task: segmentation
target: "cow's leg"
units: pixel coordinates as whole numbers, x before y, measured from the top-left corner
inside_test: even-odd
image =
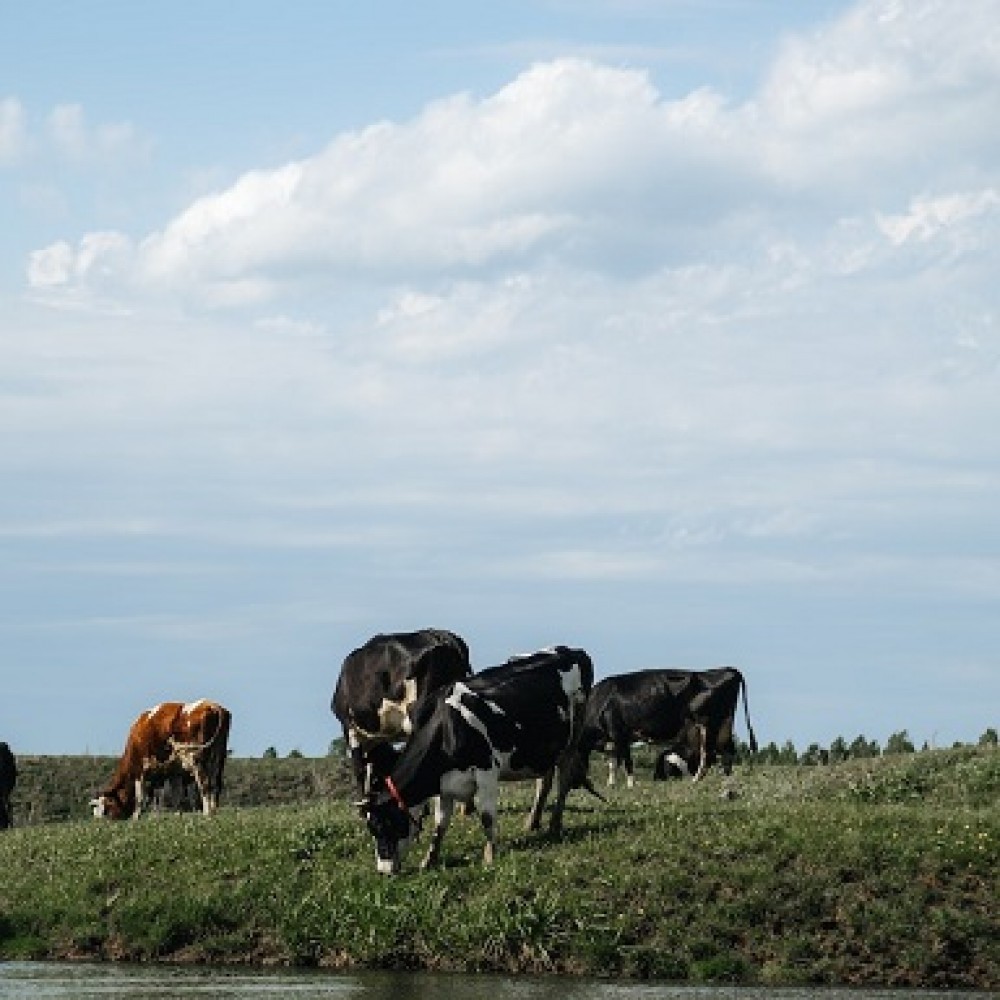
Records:
[[[204,764],[207,784],[211,802],[210,811],[213,815],[218,809],[222,788],[222,779],[225,760],[224,752],[220,754],[218,747],[213,747],[212,752]]]
[[[441,795],[435,799],[435,824],[428,851],[421,864],[421,869],[426,869],[438,864],[440,860],[441,845],[450,822],[454,807],[454,800],[451,796]]]
[[[629,742],[622,743],[621,758],[626,775],[627,788],[634,788],[635,783],[634,772],[634,765]]]
[[[526,828],[530,831],[539,829],[541,816],[553,779],[553,769],[536,780],[536,792],[534,801],[528,817]]]
[[[562,821],[565,803],[572,786],[572,768],[571,754],[562,756],[555,769],[555,797],[550,818],[549,831],[555,836],[560,836],[562,831]]]
[[[214,809],[214,801],[208,776],[202,763],[194,764],[189,768],[185,768],[195,782],[201,799],[203,815],[211,815]]]
[[[608,758],[608,778],[607,783],[609,787],[614,787],[615,784],[616,770],[618,764],[617,757],[614,753]]]
[[[135,805],[132,816],[133,820],[138,820],[141,814],[146,794],[145,782],[142,775],[134,781],[135,791]]]
[[[731,775],[736,752],[735,744],[733,738],[733,728],[731,719],[727,719],[720,727],[715,738],[715,747],[722,764],[722,768],[725,775]]]
[[[707,727],[702,724],[697,724],[695,728],[698,730],[699,738],[699,765],[693,779],[695,781],[699,781],[705,772],[707,756]]]
[[[497,851],[497,817],[499,794],[499,773],[492,771],[477,772],[476,780],[477,788],[477,796],[481,822],[486,840],[483,857],[484,864],[488,866],[493,864]]]

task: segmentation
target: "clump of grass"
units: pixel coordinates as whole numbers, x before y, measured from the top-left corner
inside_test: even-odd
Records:
[[[736,776],[734,801],[720,795],[729,782],[715,775],[698,784],[641,782],[634,790],[615,789],[608,805],[572,795],[561,841],[522,831],[530,790],[505,790],[500,819],[501,853],[493,869],[483,869],[479,819],[456,819],[444,844],[444,868],[418,874],[416,853],[396,880],[376,875],[370,838],[345,796],[296,806],[224,808],[214,817],[163,815],[132,823],[68,822],[8,831],[0,840],[0,957],[93,957],[167,961],[262,962],[309,966],[584,974],[706,982],[853,984],[996,988],[1000,980],[997,900],[1000,896],[1000,805],[979,798],[994,780],[997,751],[919,754],[903,768],[895,761],[856,762],[830,767],[757,767]]]

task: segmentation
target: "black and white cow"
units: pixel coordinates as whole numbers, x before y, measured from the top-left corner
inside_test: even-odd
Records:
[[[0,830],[13,826],[13,808],[11,799],[17,778],[17,770],[15,758],[7,743],[0,741]]]
[[[484,863],[491,864],[496,853],[499,782],[537,777],[536,795],[527,823],[528,830],[538,829],[545,802],[554,780],[556,788],[550,823],[552,834],[560,834],[565,800],[571,787],[576,748],[585,705],[593,680],[593,664],[585,651],[560,645],[513,659],[439,690],[379,791],[372,791],[361,807],[375,841],[378,871],[389,874],[398,871],[402,855],[417,834],[425,802],[436,798],[434,832],[422,868],[435,864],[455,805],[476,800],[486,839]]]
[[[721,759],[725,773],[730,773],[735,750],[733,735],[734,720],[739,694],[743,693],[745,716],[751,749],[756,750],[756,740],[749,720],[745,681],[739,670],[732,666],[700,671],[666,669],[641,671],[605,678],[595,686],[588,704],[580,744],[580,772],[586,775],[592,750],[601,746],[610,749],[609,784],[613,784],[617,766],[625,767],[629,787],[634,784],[634,770],[630,747],[635,741],[667,746],[658,763],[664,774],[671,767],[698,780],[717,759]]]
[[[359,791],[363,795],[369,790],[372,765],[379,760],[378,745],[400,740],[411,734],[418,705],[430,694],[442,686],[472,674],[468,646],[462,638],[450,631],[438,629],[421,630],[374,636],[345,657],[331,702],[331,709],[343,727]]]

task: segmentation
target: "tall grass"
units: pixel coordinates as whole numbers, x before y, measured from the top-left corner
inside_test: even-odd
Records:
[[[500,818],[500,856],[492,870],[481,866],[482,836],[477,819],[456,819],[444,845],[445,867],[419,874],[411,857],[397,879],[377,876],[369,835],[344,797],[301,805],[223,808],[215,818],[166,814],[131,823],[76,821],[20,828],[0,837],[0,957],[71,957],[473,971],[546,972],[717,982],[907,985],[1000,988],[1000,753],[969,748],[821,767],[754,767],[728,781],[715,774],[700,784],[640,782],[634,790],[615,789],[607,805],[577,794],[571,797],[561,842],[522,831],[529,790],[506,790]]]

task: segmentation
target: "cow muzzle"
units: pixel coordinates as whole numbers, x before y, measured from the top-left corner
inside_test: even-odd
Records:
[[[401,867],[398,854],[392,857],[386,858],[377,855],[377,870],[379,874],[392,876],[399,873]]]

